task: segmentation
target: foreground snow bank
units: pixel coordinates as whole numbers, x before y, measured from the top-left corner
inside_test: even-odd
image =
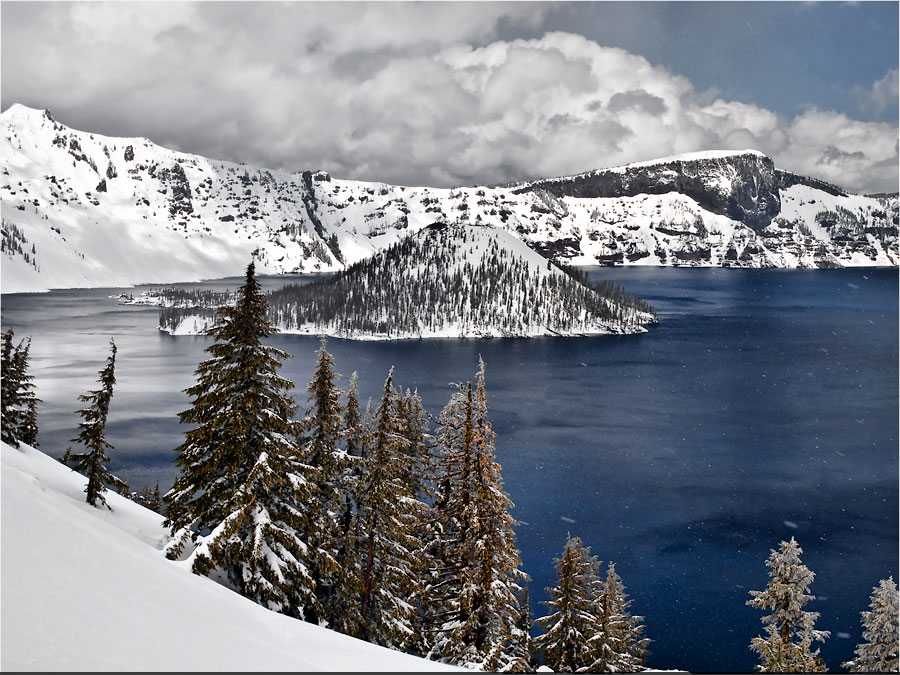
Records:
[[[165,534],[161,516],[115,494],[106,495],[112,510],[91,507],[84,502],[85,479],[43,453],[25,446],[17,450],[4,443],[2,447],[2,491],[0,497],[2,520],[2,633],[0,669],[8,671],[309,671],[405,671],[448,670],[452,668],[376,646],[266,610],[206,578],[194,575],[182,566],[165,559],[160,549]]]

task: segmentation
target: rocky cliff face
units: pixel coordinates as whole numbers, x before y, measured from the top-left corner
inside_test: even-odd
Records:
[[[45,112],[14,105],[0,116],[0,195],[3,205],[3,292],[170,282],[229,276],[253,258],[260,273],[337,271],[397,242],[403,236],[437,223],[481,225],[506,230],[549,259],[576,265],[703,265],[756,267],[820,267],[897,264],[898,201],[895,194],[872,197],[849,195],[823,182],[775,169],[771,160],[758,152],[707,152],[507,186],[442,189],[341,180],[321,171],[284,172],[214,160],[165,149],[143,138],[113,138],[69,129]]]
[[[517,193],[539,190],[544,190],[557,197],[596,198],[611,198],[634,197],[641,194],[656,195],[678,193],[687,196],[708,212],[739,221],[756,231],[764,229],[780,211],[779,178],[771,159],[755,151],[723,154],[705,153],[683,159],[661,160],[657,163],[643,163],[621,168],[595,171],[575,176],[537,181],[516,189]]]

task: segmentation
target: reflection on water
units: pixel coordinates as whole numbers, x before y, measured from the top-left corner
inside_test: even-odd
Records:
[[[436,416],[450,395],[449,383],[472,377],[480,354],[486,362],[489,400],[505,485],[516,505],[519,546],[531,582],[534,613],[543,613],[544,587],[554,582],[553,558],[561,553],[567,531],[582,538],[603,561],[615,561],[652,640],[649,665],[662,668],[750,671],[756,663],[748,642],[762,630],[760,611],[744,606],[750,589],[762,589],[768,580],[765,559],[780,540],[795,536],[804,550],[803,561],[816,573],[810,609],[822,613],[817,627],[833,631],[821,652],[832,671],[851,656],[860,635],[859,616],[879,579],[898,574],[898,397],[897,272],[892,270],[834,270],[820,271],[606,268],[591,271],[595,278],[607,278],[655,304],[661,322],[644,335],[620,337],[366,342],[331,340],[329,346],[345,379],[358,370],[362,400],[378,395],[389,368],[395,365],[395,382],[418,391],[427,409]],[[32,339],[32,373],[36,376],[42,449],[59,455],[77,431],[77,396],[95,385],[111,336],[118,344],[117,379],[107,434],[114,447],[112,468],[136,486],[159,481],[163,490],[172,483],[174,449],[182,440],[176,414],[189,405],[184,393],[209,341],[202,337],[172,337],[156,333],[157,310],[118,305],[107,297],[121,288],[3,296],[2,325]],[[294,355],[281,372],[297,384],[297,401],[304,404],[318,339],[300,336],[276,336],[271,342]],[[238,278],[203,284],[207,288],[233,288],[242,281]],[[284,280],[264,279],[269,288]]]

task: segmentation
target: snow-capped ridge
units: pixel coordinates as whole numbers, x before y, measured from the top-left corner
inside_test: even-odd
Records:
[[[754,150],[693,153],[563,177],[535,180],[513,186],[438,188],[401,186],[336,178],[325,170],[281,171],[217,160],[167,149],[143,138],[117,138],[70,129],[45,112],[14,103],[0,115],[0,196],[3,202],[2,292],[24,292],[77,287],[118,287],[220,278],[237,274],[252,259],[261,274],[335,272],[368,257],[436,221],[484,226],[506,231],[545,257],[575,265],[693,265],[759,267],[817,267],[897,264],[897,197],[859,197],[817,180],[776,170],[771,159]],[[798,210],[796,200],[784,196],[814,189],[804,201],[818,208]]]
[[[711,160],[718,160],[742,156],[752,156],[760,158],[768,158],[763,152],[753,149],[746,149],[742,150],[712,150],[681,153],[669,156],[592,169],[580,172],[543,179],[518,181],[514,183],[510,183],[508,187],[520,187],[536,182],[542,182],[561,181],[584,177],[606,172],[613,172],[622,173],[633,169],[672,164],[679,164]]]

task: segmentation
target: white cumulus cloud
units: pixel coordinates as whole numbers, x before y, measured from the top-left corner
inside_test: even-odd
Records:
[[[897,191],[897,125],[856,120],[835,112],[810,109],[791,119],[747,102],[711,100],[709,92],[697,93],[689,80],[622,49],[606,47],[574,33],[552,32],[531,40],[499,39],[504,26],[538,26],[548,7],[541,3],[242,3],[9,3],[4,6],[2,52],[2,106],[17,102],[49,109],[64,123],[102,133],[147,136],[161,144],[214,157],[291,170],[324,168],[341,177],[409,184],[450,185],[499,182],[572,173],[694,150],[756,148],[770,155],[779,167],[823,178],[854,191]],[[859,95],[872,106],[896,102],[897,70]]]

